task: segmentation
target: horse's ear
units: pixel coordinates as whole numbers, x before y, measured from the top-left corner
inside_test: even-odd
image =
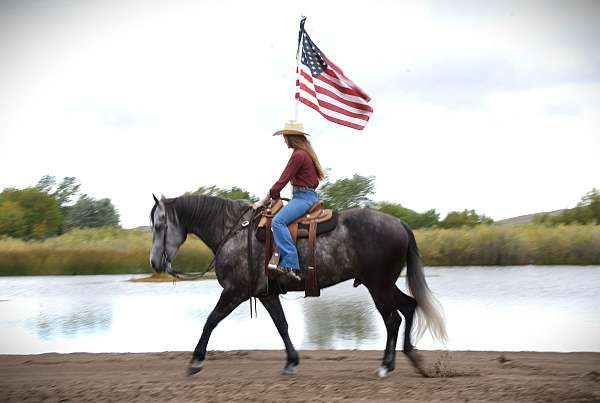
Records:
[[[154,200],[157,205],[159,204],[159,200],[157,198],[153,193],[152,195]]]
[[[167,198],[163,195],[165,194],[161,194],[161,201],[165,201],[166,199]]]

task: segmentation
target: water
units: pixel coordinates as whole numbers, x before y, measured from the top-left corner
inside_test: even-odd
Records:
[[[198,341],[206,318],[217,301],[221,288],[216,280],[176,283],[127,283],[131,275],[86,276],[0,277],[0,354],[26,354],[50,352],[135,352],[192,350]],[[428,283],[444,307],[450,339],[446,347],[453,350],[541,351],[600,351],[600,267],[526,267],[431,268],[426,270]],[[383,349],[385,345],[385,328],[364,285],[355,289],[350,281],[322,291],[322,297],[315,299],[304,299],[301,293],[289,293],[282,298],[292,340],[298,349]],[[214,330],[208,348],[219,350],[246,349],[283,349],[283,344],[267,312],[258,303],[258,319],[250,319],[248,301],[239,307]],[[416,345],[422,349],[444,348],[426,336]],[[402,277],[397,284],[405,291],[405,282]]]

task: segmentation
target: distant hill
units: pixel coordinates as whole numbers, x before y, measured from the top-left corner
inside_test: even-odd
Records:
[[[565,211],[565,209],[562,209],[549,212],[543,212],[524,215],[505,219],[496,221],[493,223],[498,224],[521,225],[528,224],[532,222],[536,216],[544,214],[548,214],[552,216],[558,215]]]

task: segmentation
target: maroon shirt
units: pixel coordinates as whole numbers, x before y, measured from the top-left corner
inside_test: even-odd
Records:
[[[274,184],[269,193],[272,199],[280,199],[280,192],[289,181],[292,185],[304,187],[309,187],[314,189],[318,186],[319,182],[315,165],[309,154],[304,149],[294,149],[294,150],[279,180]]]

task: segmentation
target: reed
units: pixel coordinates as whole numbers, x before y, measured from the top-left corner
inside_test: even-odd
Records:
[[[0,239],[0,275],[50,275],[151,273],[152,269],[149,264],[149,253],[151,245],[151,234],[144,231],[104,228],[102,229],[80,229],[71,231],[61,236],[41,241],[25,241],[8,238]],[[212,257],[212,253],[200,240],[190,237],[183,246],[172,265],[181,271],[198,271],[204,269]]]
[[[458,266],[549,265],[600,265],[600,225],[564,225],[553,227],[541,225],[512,226],[504,225],[481,225],[473,228],[447,229],[424,229],[415,231],[423,261],[428,266]],[[106,228],[100,229],[73,230],[61,236],[41,241],[25,241],[8,238],[0,238],[0,275],[127,274],[153,272],[148,262],[151,243],[151,234],[143,231]],[[199,240],[190,235],[172,265],[179,271],[199,271],[205,268],[212,258],[212,252]]]
[[[429,266],[467,266],[542,265],[600,265],[600,225],[564,225],[553,227],[538,225],[512,226],[506,225],[481,225],[471,228],[447,229],[430,229],[416,230],[415,234],[424,263]]]

